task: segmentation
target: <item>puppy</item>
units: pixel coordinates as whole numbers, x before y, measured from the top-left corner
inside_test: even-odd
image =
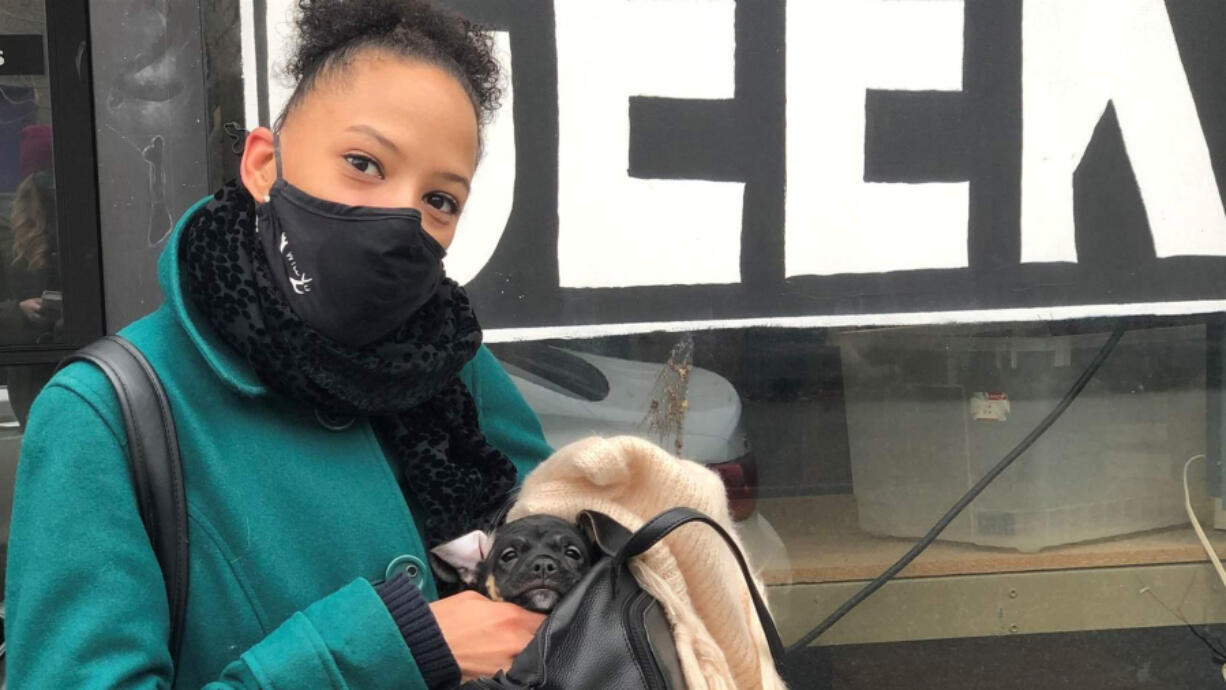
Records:
[[[507,523],[496,529],[492,536],[481,532],[474,532],[431,550],[431,563],[439,580],[475,590],[494,600],[511,602],[538,613],[548,613],[591,567],[592,547],[585,535],[574,525],[554,516],[532,515]]]

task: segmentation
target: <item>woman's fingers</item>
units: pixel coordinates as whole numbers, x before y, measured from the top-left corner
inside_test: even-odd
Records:
[[[434,602],[430,606],[448,644],[460,667],[464,679],[493,675],[497,671],[509,668],[513,657],[525,648],[544,619],[543,615],[531,612],[513,604],[492,601],[478,593],[468,591]]]
[[[462,592],[433,603],[430,607],[447,643],[460,666],[460,671],[465,680],[482,677],[510,668],[512,656],[523,651],[545,617],[505,602],[493,602],[475,592]]]

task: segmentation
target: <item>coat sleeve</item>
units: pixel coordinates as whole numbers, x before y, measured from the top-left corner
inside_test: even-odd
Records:
[[[174,667],[167,647],[169,616],[163,577],[139,517],[126,457],[126,442],[113,399],[106,402],[87,387],[63,384],[69,367],[46,387],[33,406],[19,464],[11,526],[6,592],[8,688],[170,688]],[[296,613],[232,661],[208,688],[426,688],[425,683],[391,614],[369,582],[358,579]]]
[[[466,371],[465,381],[468,385],[476,403],[482,432],[490,443],[508,456],[516,466],[521,479],[553,452],[544,436],[539,418],[529,406],[497,359],[486,347],[482,346]]]

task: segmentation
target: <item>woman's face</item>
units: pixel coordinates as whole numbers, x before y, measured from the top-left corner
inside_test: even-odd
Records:
[[[478,124],[472,102],[459,82],[450,74],[428,63],[373,52],[357,56],[348,67],[322,76],[287,117],[279,134],[284,179],[313,196],[343,204],[382,207],[413,207],[422,211],[424,229],[445,248],[450,246],[468,195],[478,156]],[[276,179],[272,132],[262,127],[249,136],[241,171],[243,183],[257,200],[262,200]]]

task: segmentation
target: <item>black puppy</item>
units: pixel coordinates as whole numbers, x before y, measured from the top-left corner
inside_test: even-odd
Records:
[[[583,576],[591,566],[592,547],[585,535],[574,525],[554,516],[532,515],[507,523],[496,529],[492,538],[482,533],[471,534],[432,550],[431,559],[436,575],[445,582],[460,583],[494,600],[511,602],[538,613],[549,613],[557,603]]]

